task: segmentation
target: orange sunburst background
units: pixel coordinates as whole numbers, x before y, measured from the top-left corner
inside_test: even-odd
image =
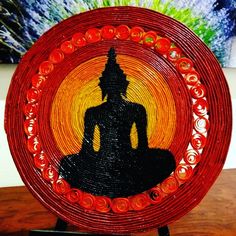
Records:
[[[84,114],[87,109],[102,104],[102,100],[101,91],[98,85],[100,76],[105,67],[107,56],[100,56],[87,61],[81,64],[68,74],[61,84],[57,92],[52,105],[50,122],[54,137],[58,147],[64,155],[66,155],[79,152],[81,147],[84,129]],[[148,142],[150,148],[154,147],[167,148],[169,147],[174,137],[176,125],[176,109],[174,99],[167,83],[158,71],[151,67],[148,63],[126,55],[117,55],[117,61],[127,76],[127,80],[130,81],[127,92],[127,100],[141,104],[146,108],[148,125],[147,128]],[[132,127],[131,134],[131,142],[133,147],[137,146],[138,140],[135,126]],[[95,129],[94,140],[94,146],[95,150],[99,149],[100,142],[99,135],[99,129]]]

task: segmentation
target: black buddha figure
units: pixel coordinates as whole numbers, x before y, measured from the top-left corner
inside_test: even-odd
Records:
[[[107,96],[107,101],[98,106],[87,109],[84,120],[84,135],[81,149],[79,153],[69,155],[63,158],[60,164],[59,173],[71,186],[93,194],[111,197],[124,197],[140,193],[153,187],[169,176],[176,166],[174,157],[170,151],[161,149],[151,149],[148,147],[147,132],[147,117],[145,109],[142,105],[135,103],[129,102],[126,97],[126,91],[129,83],[126,79],[126,76],[116,61],[116,56],[114,48],[111,48],[108,53],[108,60],[104,70],[101,75],[99,85],[102,92],[102,100]],[[136,126],[138,139],[137,149],[132,147],[130,133],[134,122]],[[95,126],[99,127],[100,135],[100,148],[96,152],[93,147]]]

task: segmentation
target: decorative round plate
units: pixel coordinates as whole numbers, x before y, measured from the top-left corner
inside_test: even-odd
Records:
[[[231,101],[228,87],[220,66],[212,53],[196,35],[180,23],[164,15],[150,10],[133,7],[115,7],[99,9],[76,15],[58,24],[43,35],[24,56],[17,68],[12,80],[6,102],[5,127],[11,152],[21,177],[34,196],[50,210],[64,220],[86,231],[106,233],[126,233],[160,227],[175,221],[188,212],[198,204],[212,185],[222,169],[226,157],[231,135],[232,121]],[[154,153],[162,157],[171,153],[174,156],[176,167],[165,172],[153,186],[154,175],[166,171],[162,167],[145,169],[147,157],[151,159],[156,167]],[[120,78],[120,81],[107,82],[106,77]],[[127,130],[125,121],[129,122],[130,136],[124,135]],[[147,147],[145,152],[135,152],[143,145]],[[124,104],[122,109],[114,113],[114,107]],[[139,158],[146,158],[142,166],[138,165]],[[90,157],[89,147],[97,159],[93,161],[94,156]],[[115,155],[111,154],[111,159],[105,155],[114,150]],[[133,183],[128,181],[132,178],[131,172],[135,175]],[[123,153],[129,149],[126,160]],[[63,162],[76,158],[76,162]],[[78,163],[77,173],[72,171]],[[116,160],[117,156],[124,159],[120,162]],[[108,178],[103,170],[110,171]],[[127,159],[130,164],[123,168]],[[130,141],[124,142],[126,137],[130,137]],[[85,138],[90,135],[91,143]],[[115,93],[112,86],[120,91]],[[102,109],[112,104],[112,108]],[[114,128],[119,122],[119,130]],[[136,191],[131,190],[134,184]],[[102,151],[106,145],[106,152]],[[133,157],[138,161],[131,161]]]

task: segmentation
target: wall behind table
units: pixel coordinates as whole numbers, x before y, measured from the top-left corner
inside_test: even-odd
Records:
[[[15,186],[24,185],[18,173],[13,161],[10,153],[6,136],[4,129],[4,117],[5,101],[9,85],[10,85],[11,78],[15,70],[16,65],[6,65],[2,64],[0,67],[0,187],[11,186]],[[233,127],[232,138],[226,162],[224,168],[236,168],[236,124],[236,69],[230,69],[226,68],[228,69],[223,69],[230,88],[232,100],[233,110]]]

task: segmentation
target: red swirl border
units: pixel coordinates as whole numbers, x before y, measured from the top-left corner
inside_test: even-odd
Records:
[[[111,25],[106,25],[101,28],[90,28],[85,33],[77,32],[72,36],[71,40],[67,40],[61,43],[60,47],[53,50],[49,55],[48,60],[41,62],[37,73],[32,78],[32,87],[27,91],[26,100],[27,100],[26,107],[33,105],[37,106],[42,92],[44,83],[48,80],[55,66],[60,65],[66,57],[88,44],[96,43],[103,40],[129,40],[150,48],[173,64],[181,74],[192,96],[193,108],[193,120],[205,119],[208,126],[209,126],[208,106],[206,96],[206,89],[200,81],[200,76],[194,68],[194,63],[182,53],[181,49],[176,46],[174,42],[167,38],[159,35],[154,31],[145,32],[143,28],[137,26],[130,28],[126,25],[120,25],[116,27]],[[27,139],[28,150],[33,154],[35,166],[42,171],[42,176],[44,180],[48,181],[52,184],[52,188],[56,193],[65,196],[70,203],[77,203],[86,209],[95,210],[106,213],[112,210],[115,213],[123,213],[130,210],[142,210],[149,205],[158,203],[167,195],[173,193],[192,176],[193,170],[201,158],[201,153],[207,140],[207,133],[206,129],[198,129],[196,121],[192,131],[193,135],[185,154],[172,175],[160,184],[154,188],[137,195],[126,198],[118,198],[112,199],[100,196],[94,196],[77,189],[71,189],[68,183],[59,176],[57,172],[49,162],[40,142],[40,138],[36,127],[39,126],[37,122],[38,118],[36,113],[27,111],[25,114],[25,119],[24,127],[28,140]],[[104,208],[97,206],[98,199],[104,204]],[[77,202],[70,195],[80,195]],[[124,200],[128,205],[124,208],[119,209],[119,205],[124,205]],[[197,161],[193,161],[193,153],[197,155]],[[187,160],[191,152],[191,161]],[[84,205],[85,199],[89,204]]]

